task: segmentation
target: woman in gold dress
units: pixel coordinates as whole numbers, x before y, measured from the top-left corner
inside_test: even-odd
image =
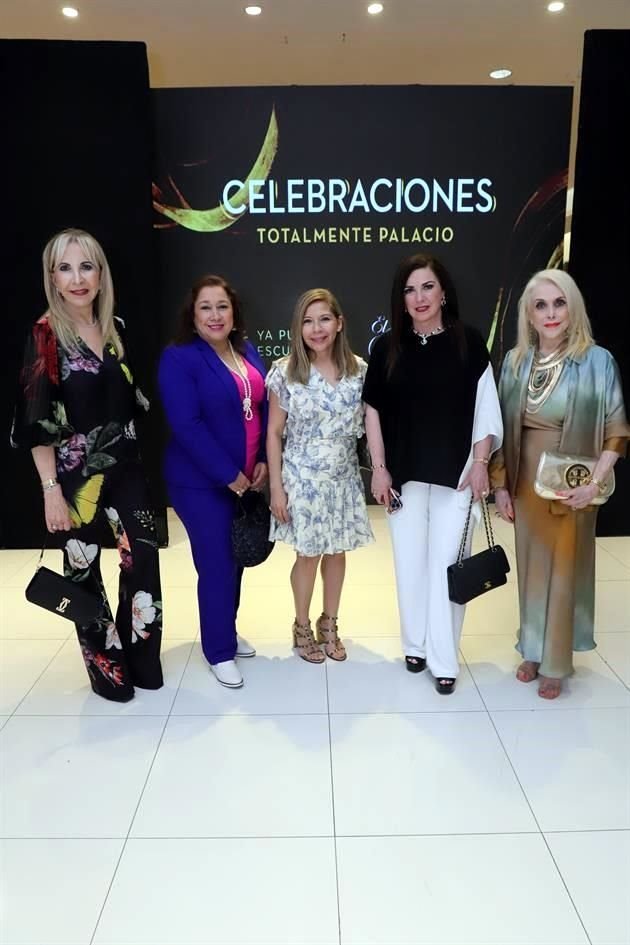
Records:
[[[544,270],[531,277],[519,302],[517,343],[503,362],[499,389],[505,432],[503,450],[496,454],[489,469],[499,517],[515,523],[520,619],[517,649],[524,658],[515,675],[523,683],[539,678],[539,696],[552,700],[560,695],[563,679],[573,673],[572,652],[594,649],[595,533],[597,506],[591,503],[604,491],[618,457],[625,454],[629,435],[618,368],[611,354],[594,343],[583,297],[571,276],[559,270]],[[541,499],[534,490],[537,467],[543,450],[595,459],[591,475],[560,493],[557,500]]]

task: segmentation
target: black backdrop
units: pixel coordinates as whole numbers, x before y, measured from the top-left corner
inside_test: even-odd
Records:
[[[26,331],[45,308],[41,271],[41,250],[51,234],[70,225],[84,228],[101,240],[112,269],[119,313],[127,322],[134,368],[150,396],[160,337],[157,316],[150,185],[153,160],[153,133],[146,47],[140,43],[63,42],[0,40],[0,96],[3,130],[0,152],[0,178],[3,184],[3,244],[0,259],[3,317],[4,369],[0,376],[0,459],[3,481],[0,545],[29,548],[42,542],[42,494],[30,455],[9,448],[8,437],[16,382]],[[141,434],[155,500],[163,505],[159,469],[158,416],[152,417]]]
[[[572,92],[569,88],[409,87],[313,87],[158,89],[153,92],[158,152],[155,185],[155,224],[158,228],[162,321],[168,333],[185,287],[206,271],[227,275],[242,295],[250,337],[268,360],[282,354],[294,301],[303,290],[320,284],[334,290],[347,314],[351,337],[357,350],[365,355],[378,318],[387,313],[391,275],[401,257],[412,252],[431,251],[452,268],[462,303],[462,315],[490,337],[496,309],[499,314],[494,350],[497,360],[514,338],[512,299],[532,272],[548,263],[563,236]],[[299,180],[304,193],[309,179],[346,181],[352,190],[360,180],[366,191],[378,179],[438,181],[445,189],[450,179],[469,179],[464,189],[474,189],[473,180],[484,179],[497,204],[491,212],[473,210],[475,199],[463,202],[467,209],[449,211],[442,200],[419,213],[366,211],[359,205],[351,212],[309,213],[304,199],[297,202],[307,213],[244,212],[233,224],[213,233],[191,229],[204,224],[196,210],[218,207],[227,181],[246,178],[262,145],[272,112],[277,122],[277,153],[270,152],[263,174],[277,187],[275,203],[286,208],[287,180]],[[337,242],[314,243],[316,229],[336,229]],[[352,226],[362,229],[348,243],[340,243],[339,230]],[[418,228],[422,237],[425,226],[432,241],[403,242]],[[383,186],[377,196],[382,207],[391,191]],[[395,239],[379,240],[381,226]],[[277,243],[269,242],[272,231],[281,231]],[[422,189],[415,187],[412,197],[417,205]],[[363,226],[370,230],[371,242],[364,241]],[[442,240],[445,229],[453,238]]]
[[[630,31],[602,31],[587,31],[585,38],[581,90],[578,145],[576,159],[575,188],[569,269],[583,291],[598,343],[612,351],[620,367],[624,388],[626,407],[630,414],[630,297],[627,286],[630,252],[630,191],[628,133],[628,118],[630,114]],[[630,535],[630,461],[617,463],[617,491],[598,514],[598,535]]]

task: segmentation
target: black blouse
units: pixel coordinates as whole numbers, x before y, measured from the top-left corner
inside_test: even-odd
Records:
[[[376,342],[372,350],[363,391],[363,400],[378,412],[384,441],[386,465],[392,477],[393,487],[399,490],[406,481],[416,481],[456,488],[471,448],[477,385],[489,363],[487,347],[480,333],[470,326],[463,325],[466,353],[462,356],[455,331],[450,327],[443,333],[429,338],[425,346],[410,329],[403,334],[401,351],[391,376],[387,377],[386,364],[391,335],[385,335]]]
[[[35,324],[27,342],[12,436],[13,445],[30,448],[41,445],[56,447],[57,476],[72,475],[86,478],[97,472],[104,472],[118,463],[139,458],[134,422],[139,406],[146,409],[149,405],[136,385],[129,365],[123,321],[117,318],[116,326],[125,347],[124,357],[119,361],[113,345],[106,344],[101,359],[78,337],[73,351],[65,351],[58,343],[45,315]]]

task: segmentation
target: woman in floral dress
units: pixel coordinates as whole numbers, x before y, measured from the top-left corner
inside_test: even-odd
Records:
[[[335,297],[327,289],[311,289],[297,300],[291,330],[291,354],[274,364],[266,380],[269,391],[269,417],[267,443],[272,515],[271,538],[291,544],[297,553],[291,576],[296,613],[292,641],[299,655],[308,662],[320,663],[327,657],[339,661],[346,659],[346,650],[338,636],[337,617],[345,573],[345,552],[373,541],[357,457],[357,440],[364,432],[361,392],[367,364],[352,352],[347,339],[343,314]],[[323,611],[316,623],[316,638],[311,627],[309,612],[319,561],[323,585]]]
[[[64,573],[98,594],[101,586],[99,537],[103,518],[107,519],[114,533],[121,558],[118,609],[114,620],[109,605],[99,619],[87,626],[75,627],[93,691],[108,700],[124,702],[134,697],[134,686],[158,690],[163,684],[160,656],[162,609],[156,532],[136,439],[134,417],[138,408],[148,409],[148,403],[134,383],[127,356],[123,322],[113,316],[114,299],[111,275],[103,250],[93,237],[81,230],[65,230],[51,239],[43,252],[43,268],[48,310],[34,325],[27,343],[13,434],[13,445],[29,448],[42,483],[46,526],[50,532],[68,532],[64,548]]]

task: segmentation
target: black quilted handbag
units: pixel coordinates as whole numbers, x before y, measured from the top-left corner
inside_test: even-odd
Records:
[[[487,501],[483,497],[481,501],[482,513],[489,548],[467,558],[463,557],[469,529],[473,500],[471,500],[458,555],[457,561],[447,568],[448,589],[450,601],[462,605],[479,596],[495,588],[506,584],[510,565],[504,550],[501,546],[495,544]]]
[[[30,602],[81,626],[87,626],[103,615],[105,611],[110,612],[102,583],[100,593],[95,593],[69,578],[41,565],[42,558],[45,550],[45,545],[41,552],[36,571],[25,590],[25,597]],[[87,568],[92,572],[86,559]]]
[[[269,538],[271,515],[266,499],[261,493],[249,490],[241,497],[237,498],[236,509],[231,532],[232,546],[234,557],[238,565],[242,567],[252,567],[263,563],[269,556],[273,548],[274,544]]]

